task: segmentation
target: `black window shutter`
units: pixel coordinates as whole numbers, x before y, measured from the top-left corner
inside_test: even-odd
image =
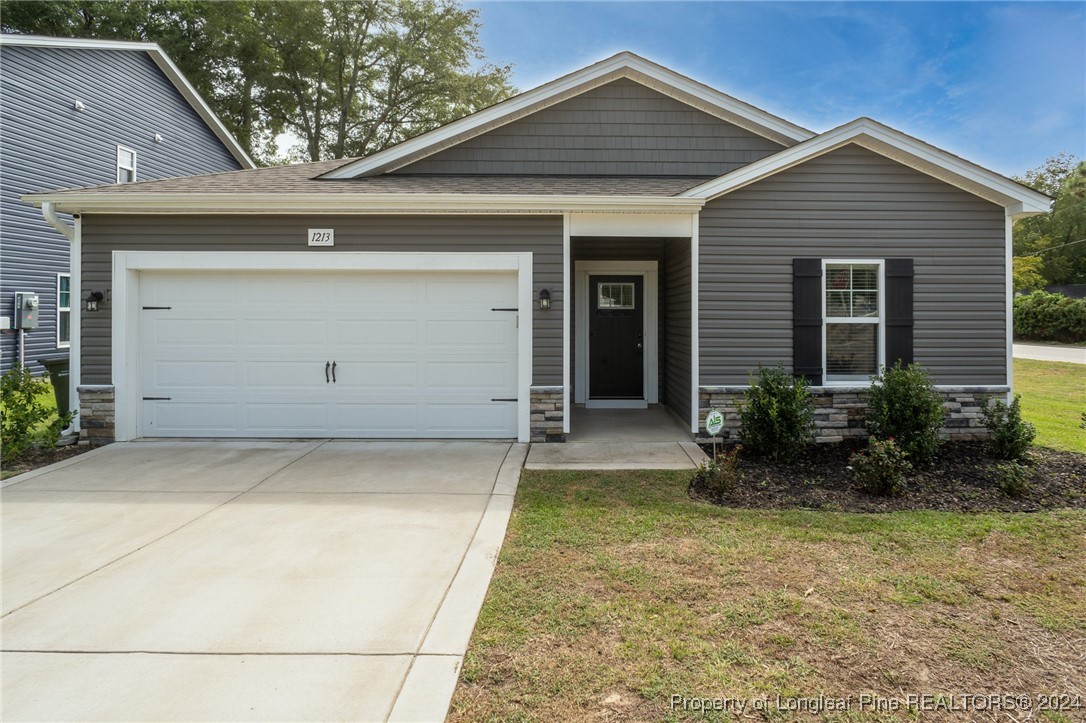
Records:
[[[821,385],[823,381],[822,352],[822,263],[820,258],[793,258],[793,371],[795,375],[805,377],[811,385]]]
[[[913,298],[914,264],[913,259],[887,259],[885,263],[886,345],[886,367],[893,366],[895,362],[901,361],[904,366],[914,362],[913,337]]]

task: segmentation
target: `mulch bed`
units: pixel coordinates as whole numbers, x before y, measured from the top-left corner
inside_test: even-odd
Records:
[[[93,448],[88,445],[71,444],[63,447],[47,448],[32,448],[12,461],[4,460],[2,466],[4,480],[5,479],[55,463],[89,451]]]
[[[906,493],[896,497],[881,497],[864,492],[848,466],[849,454],[862,445],[847,443],[814,445],[794,464],[773,463],[740,455],[739,479],[727,493],[719,494],[706,488],[699,476],[694,477],[689,490],[692,497],[727,507],[754,509],[793,509],[800,508],[850,512],[887,512],[909,510],[931,510],[965,512],[999,511],[1027,512],[1058,508],[1086,508],[1086,455],[1040,448],[1031,449],[1029,463],[1030,475],[1028,492],[1016,498],[1007,495],[998,487],[996,466],[1003,461],[993,457],[984,443],[956,442],[943,444],[935,462],[910,472]],[[708,455],[713,453],[711,445],[702,445]]]

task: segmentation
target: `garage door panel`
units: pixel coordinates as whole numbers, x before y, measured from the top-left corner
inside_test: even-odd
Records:
[[[235,436],[239,430],[238,417],[238,407],[237,403],[215,402],[180,402],[144,401],[143,408],[145,418],[151,428],[151,436]]]
[[[425,372],[424,385],[427,390],[476,390],[484,397],[486,393],[510,395],[515,396],[516,376],[516,366],[506,361],[487,362],[469,361],[435,361],[425,363],[424,368]]]
[[[231,361],[198,360],[149,360],[144,369],[151,374],[150,384],[161,390],[194,388],[233,389],[238,385],[238,363]]]
[[[455,272],[400,273],[314,272],[269,273],[253,271],[227,274],[147,272],[141,284],[141,304],[149,298],[169,300],[170,310],[145,311],[140,320],[142,396],[171,398],[167,401],[144,403],[142,431],[149,436],[389,437],[514,437],[517,429],[516,403],[490,401],[517,397],[517,314],[490,310],[516,305],[516,275]],[[336,383],[325,382],[325,362],[336,361]]]
[[[275,345],[281,349],[284,344],[284,340],[289,339],[290,346],[300,346],[325,345],[329,342],[327,324],[325,319],[299,319],[249,318],[243,324],[245,341],[252,345]]]

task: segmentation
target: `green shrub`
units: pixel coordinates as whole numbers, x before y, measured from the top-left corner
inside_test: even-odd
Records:
[[[1029,482],[1030,468],[1015,461],[1010,461],[996,465],[995,470],[997,483],[1002,492],[1009,497],[1018,498],[1027,494],[1031,487]]]
[[[881,440],[893,439],[912,460],[919,462],[928,462],[935,456],[940,442],[938,434],[944,422],[943,400],[936,390],[926,370],[916,363],[905,367],[898,362],[889,369],[882,367],[880,375],[873,378],[870,390],[866,427],[870,435]]]
[[[994,400],[983,409],[983,417],[990,434],[990,445],[995,456],[1007,460],[1020,460],[1025,457],[1036,434],[1036,429],[1034,425],[1021,419],[1020,395],[1016,395],[1010,405],[1000,400]]]
[[[36,443],[46,446],[54,446],[63,430],[70,424],[73,414],[58,416],[42,431],[35,433],[35,428],[54,416],[56,410],[39,402],[39,398],[49,392],[49,382],[34,378],[26,367],[17,364],[0,379],[0,453],[7,462],[18,457]]]
[[[696,474],[702,481],[705,487],[714,493],[723,494],[731,491],[734,487],[739,478],[739,455],[742,449],[742,445],[737,445],[729,450],[725,449],[714,459],[709,459],[699,465]]]
[[[1086,342],[1086,299],[1072,299],[1059,294],[1036,291],[1029,294],[1015,296],[1014,301],[1014,335],[1016,339],[1073,343]]]
[[[907,474],[912,468],[907,458],[907,454],[896,444],[893,438],[882,440],[870,437],[866,450],[856,452],[850,456],[849,467],[857,476],[864,490],[872,494],[884,496],[895,496],[905,492]]]
[[[780,461],[794,461],[799,453],[814,440],[814,402],[808,390],[808,384],[804,378],[797,379],[783,370],[783,365],[771,368],[759,368],[757,376],[750,374],[750,387],[746,394],[746,402],[739,405],[740,435],[746,448],[758,456]]]

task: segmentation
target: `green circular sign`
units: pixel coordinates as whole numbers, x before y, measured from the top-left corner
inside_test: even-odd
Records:
[[[724,425],[724,416],[720,411],[713,409],[708,412],[705,421],[705,426],[706,430],[710,435],[715,436],[721,431]]]

